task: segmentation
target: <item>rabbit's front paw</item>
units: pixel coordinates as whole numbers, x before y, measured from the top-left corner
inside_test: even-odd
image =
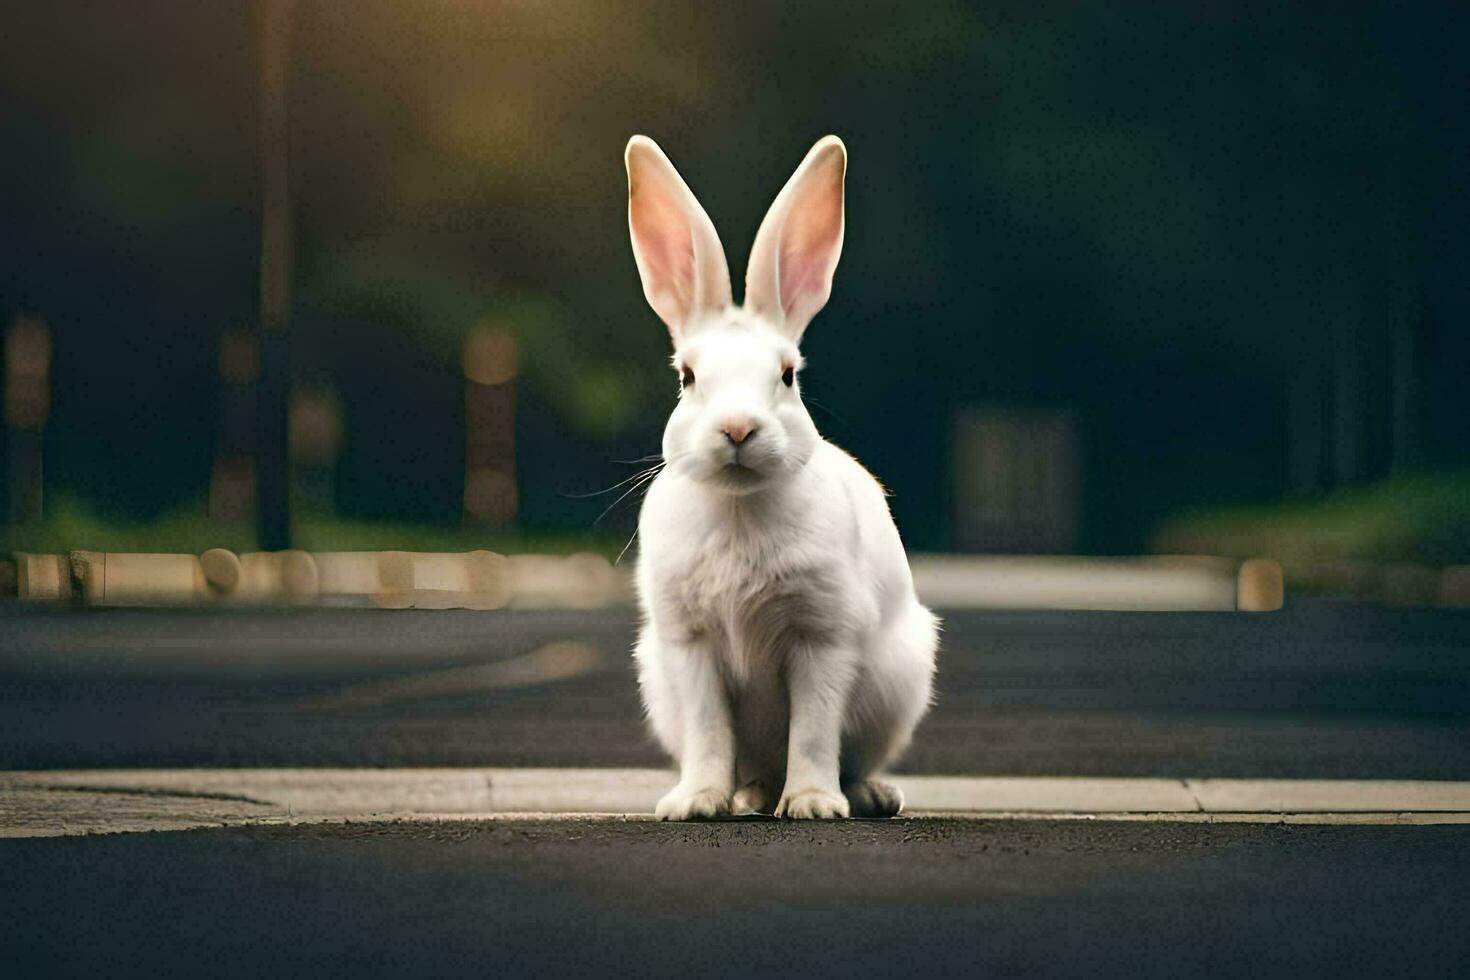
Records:
[[[714,819],[729,815],[731,802],[729,794],[716,788],[706,788],[691,791],[677,785],[658,802],[655,813],[657,818],[664,821],[680,821]]]
[[[775,816],[796,819],[833,819],[849,817],[849,804],[846,798],[840,794],[817,789],[806,789],[795,792],[787,791],[777,806]]]

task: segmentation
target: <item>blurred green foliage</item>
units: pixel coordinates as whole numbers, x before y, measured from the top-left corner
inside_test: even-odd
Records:
[[[1318,499],[1190,509],[1164,522],[1152,540],[1153,550],[1166,553],[1201,553],[1249,557],[1269,556],[1291,562],[1326,562],[1346,560],[1423,562],[1434,565],[1470,564],[1470,469],[1454,472],[1409,474],[1373,484],[1343,489]]]

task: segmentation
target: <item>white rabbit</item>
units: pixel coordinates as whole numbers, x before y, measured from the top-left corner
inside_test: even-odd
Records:
[[[726,258],[712,222],[654,141],[635,135],[626,146],[631,239],[646,298],[671,331],[682,390],[663,437],[664,468],[650,486],[639,520],[638,590],[645,623],[634,656],[651,729],[680,765],[679,783],[656,805],[658,818],[683,821],[751,811],[801,819],[895,815],[904,802],[897,788],[873,777],[906,746],[930,701],[938,623],[915,596],[909,566],[880,484],[851,457],[820,437],[800,398],[798,343],[809,321],[826,303],[843,242],[846,149],[834,135],[816,143],[774,202],[756,236],[747,273],[745,307],[734,307]]]

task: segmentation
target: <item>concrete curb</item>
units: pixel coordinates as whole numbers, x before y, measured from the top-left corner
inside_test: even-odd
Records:
[[[411,608],[586,607],[631,602],[632,590],[627,567],[613,567],[598,555],[577,555],[570,589],[560,556],[383,552],[292,552],[238,556],[222,548],[198,555],[115,555],[120,570],[135,558],[137,569],[152,563],[163,579],[121,576],[110,594],[92,567],[109,556],[94,552],[55,554],[16,553],[13,561],[0,556],[0,594],[35,600],[79,599],[93,603],[178,605],[201,601],[316,602],[324,605]],[[1470,608],[1470,565],[1435,567],[1410,563],[1315,562],[1175,556],[1115,558],[914,554],[910,561],[921,599],[938,608],[1269,611],[1282,607],[1287,582],[1312,592],[1398,605]],[[520,589],[508,590],[506,569],[514,569]]]
[[[669,771],[638,769],[244,769],[236,770],[97,770],[0,772],[0,837],[27,837],[303,822],[545,818],[550,815],[644,820],[675,779]],[[1287,780],[909,776],[894,779],[905,791],[910,815],[939,815],[986,819],[1075,819],[1377,824],[1470,823],[1470,782],[1382,780]]]
[[[501,555],[485,551],[451,554],[394,552],[288,552],[235,554],[222,548],[201,554],[134,554],[73,551],[69,556],[17,553],[16,591],[21,599],[79,601],[95,605],[185,605],[235,602],[434,609],[589,608],[631,603],[633,592],[631,569],[615,567],[600,555]],[[1280,564],[1273,561],[1183,556],[1108,558],[1054,556],[917,555],[910,560],[916,588],[925,603],[943,609],[1060,609],[1166,611],[1273,611],[1283,607],[1284,589]]]
[[[407,609],[594,608],[631,601],[631,580],[601,555],[586,553],[566,555],[502,555],[486,551],[455,553],[281,551],[237,554],[217,547],[197,556],[190,554],[109,553],[78,550],[67,555],[15,553],[15,594],[22,600],[68,601],[105,606],[178,606],[220,604],[326,605]]]
[[[1152,556],[1126,557],[919,555],[910,557],[915,586],[922,600],[934,608],[1062,609],[1132,611],[1276,611],[1284,604],[1284,587],[1280,564],[1268,559],[1244,560],[1198,556]]]

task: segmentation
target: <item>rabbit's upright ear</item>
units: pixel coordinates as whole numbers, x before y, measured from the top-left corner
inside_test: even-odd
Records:
[[[625,159],[629,182],[629,222],[633,249],[647,301],[666,324],[677,342],[684,330],[702,315],[724,309],[733,301],[726,257],[711,220],[656,142],[644,136],[633,136],[627,145]]]
[[[756,236],[747,272],[745,306],[780,327],[794,341],[798,341],[810,320],[827,303],[844,238],[844,188],[847,157],[844,143],[835,136],[827,136],[815,144],[773,203]]]

